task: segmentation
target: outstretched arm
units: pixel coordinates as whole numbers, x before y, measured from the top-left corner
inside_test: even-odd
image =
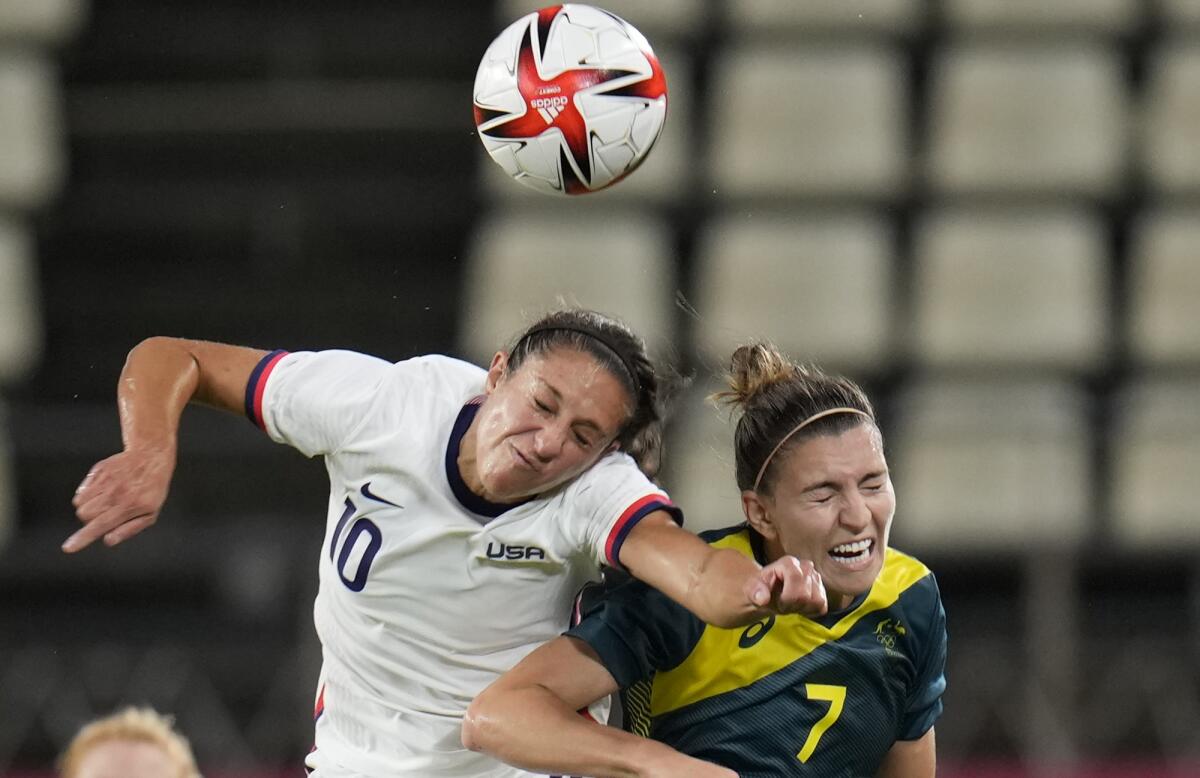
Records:
[[[616,682],[589,645],[572,637],[559,637],[537,649],[475,698],[464,719],[462,740],[465,747],[486,753],[523,769],[561,774],[624,778],[737,778],[733,771],[682,755],[666,745],[597,723],[576,711],[617,690]]]
[[[166,498],[176,461],[177,433],[183,408],[192,401],[237,413],[241,411],[248,378],[266,351],[214,343],[156,336],[137,345],[128,356],[118,382],[117,401],[124,450],[93,465],[77,489],[73,501],[78,518],[85,525],[64,542],[63,550],[72,554],[101,538],[110,546],[118,544],[153,524]]]
[[[733,549],[716,549],[680,526],[665,511],[658,511],[645,517],[630,533],[620,550],[620,561],[632,575],[659,590],[711,625],[728,628],[747,625],[775,613],[802,613],[810,617],[827,612],[826,594],[820,576],[809,561],[786,555],[762,568],[748,556]]]

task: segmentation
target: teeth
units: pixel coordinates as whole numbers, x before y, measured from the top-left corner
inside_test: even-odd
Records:
[[[835,554],[859,554],[869,549],[871,545],[871,541],[867,539],[850,543],[842,544],[833,548],[831,551]]]

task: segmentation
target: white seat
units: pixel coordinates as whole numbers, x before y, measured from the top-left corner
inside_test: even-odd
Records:
[[[928,182],[939,195],[982,193],[1107,196],[1115,193],[1122,181],[1127,140],[1127,99],[1123,67],[1115,51],[1097,44],[1063,42],[1051,43],[1005,44],[951,47],[936,59],[931,71]]]
[[[0,214],[0,387],[11,385],[28,376],[34,368],[40,356],[44,339],[39,301],[40,295],[36,278],[32,238],[20,223]]]
[[[641,0],[605,0],[597,6],[625,20],[641,32],[656,50],[660,41],[691,37],[704,31],[709,5],[703,0],[656,0],[652,4]],[[500,0],[496,5],[497,34],[504,27],[545,4],[532,4],[518,0]]]
[[[698,312],[695,333],[696,350],[708,364],[725,365],[735,347],[753,339],[770,340],[798,359],[815,361],[830,369],[863,374],[886,370],[892,350],[894,278],[891,229],[882,219],[870,214],[850,211],[843,213],[785,214],[747,217],[732,211],[701,232],[697,243],[695,304]]]
[[[1112,484],[1111,500],[1114,539],[1125,546],[1175,551],[1200,548],[1200,501],[1196,501],[1195,488],[1200,468],[1200,379],[1192,378],[1142,380],[1125,391],[1118,406],[1111,442]]]
[[[1151,57],[1147,77],[1142,153],[1144,169],[1151,188],[1171,194],[1200,192],[1200,41],[1186,44],[1166,44]]]
[[[1138,364],[1152,366],[1200,366],[1200,209],[1177,209],[1154,212],[1142,217],[1136,225],[1129,256],[1129,343],[1131,356]]]
[[[1165,28],[1173,31],[1188,28],[1192,30],[1200,28],[1200,0],[1158,0],[1156,5],[1163,19]]]
[[[641,165],[624,179],[606,189],[584,195],[588,201],[610,205],[639,200],[667,201],[687,190],[691,184],[695,164],[692,151],[694,123],[691,104],[693,94],[690,62],[681,50],[663,49],[656,52],[667,79],[668,95],[667,119],[661,135]],[[543,204],[554,198],[512,180],[497,163],[488,158],[480,147],[481,183],[490,198],[507,202],[529,203],[532,207]]]
[[[696,383],[677,403],[678,416],[671,425],[666,443],[662,482],[673,500],[684,512],[686,528],[695,532],[735,525],[745,521],[735,474],[734,437],[735,423],[727,406],[717,407],[706,399],[710,394],[727,388],[716,380]]]
[[[1128,33],[1142,20],[1143,4],[1138,0],[1056,0],[1049,2],[1042,0],[945,0],[943,7],[944,16],[955,31],[1003,31],[1039,33],[1084,31],[1111,34]]]
[[[840,0],[728,0],[720,5],[724,8],[724,25],[740,35],[765,36],[779,34],[790,35],[837,35],[887,34],[904,35],[912,33],[923,23],[926,12],[924,4],[915,0],[860,0],[850,3]]]
[[[0,40],[42,44],[60,43],[73,37],[83,25],[87,15],[87,4],[82,0],[0,0]]]
[[[54,69],[46,59],[36,55],[0,49],[0,207],[30,209],[44,204],[60,185],[65,167],[63,156],[64,135],[59,116],[59,98]]]
[[[1084,211],[1046,207],[980,210],[946,209],[929,213],[917,226],[915,242],[912,348],[918,363],[936,367],[1000,367],[1090,370],[1103,364],[1108,350],[1108,266],[1106,237],[1099,219]]]
[[[1075,545],[1090,532],[1091,502],[1090,444],[1086,408],[1079,390],[1072,385],[1050,381],[925,381],[904,389],[897,405],[897,424],[889,442],[889,465],[894,475],[898,505],[893,535],[898,546],[919,554],[926,550],[1010,551]]]
[[[711,90],[710,190],[722,197],[851,196],[880,197],[897,193],[906,181],[908,156],[907,143],[908,89],[905,64],[898,53],[889,47],[856,44],[773,47],[736,46],[717,60]]]
[[[2,552],[10,539],[15,534],[17,517],[16,482],[6,405],[0,398],[0,552]]]
[[[673,341],[674,258],[669,231],[658,221],[639,212],[566,209],[555,211],[514,212],[492,216],[477,227],[469,250],[459,345],[468,357],[486,363],[498,348],[543,314],[564,305],[580,305],[622,318],[660,356],[669,352]]]

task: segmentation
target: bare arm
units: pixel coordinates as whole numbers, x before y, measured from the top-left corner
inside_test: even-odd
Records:
[[[574,638],[560,637],[540,647],[481,693],[471,704],[463,723],[463,745],[471,750],[482,751],[523,769],[567,775],[587,775],[599,778],[736,778],[735,772],[685,756],[663,744],[609,727],[579,715],[577,710],[617,690],[617,684],[589,645]]]
[[[936,770],[936,754],[934,729],[932,728],[924,735],[915,741],[897,741],[887,753],[877,778],[934,778]]]
[[[733,549],[714,549],[694,534],[678,526],[664,510],[647,515],[630,533],[620,550],[621,562],[631,574],[675,600],[707,623],[724,628],[745,626],[774,613],[803,613],[811,616],[826,613],[827,603],[823,585],[811,562],[785,556],[762,568],[755,561]]]
[[[117,401],[124,450],[94,465],[77,488],[73,501],[78,518],[85,525],[64,542],[63,550],[72,554],[102,537],[107,545],[116,545],[154,523],[166,498],[175,465],[179,422],[184,406],[193,401],[236,413],[241,411],[250,374],[266,352],[244,347],[156,336],[137,345],[128,356],[118,382]]]

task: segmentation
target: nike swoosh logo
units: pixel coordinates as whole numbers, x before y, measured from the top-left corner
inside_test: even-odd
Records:
[[[370,482],[366,482],[361,486],[360,493],[366,498],[398,508],[403,508],[403,506],[395,503],[371,493],[369,489],[370,485]]]

